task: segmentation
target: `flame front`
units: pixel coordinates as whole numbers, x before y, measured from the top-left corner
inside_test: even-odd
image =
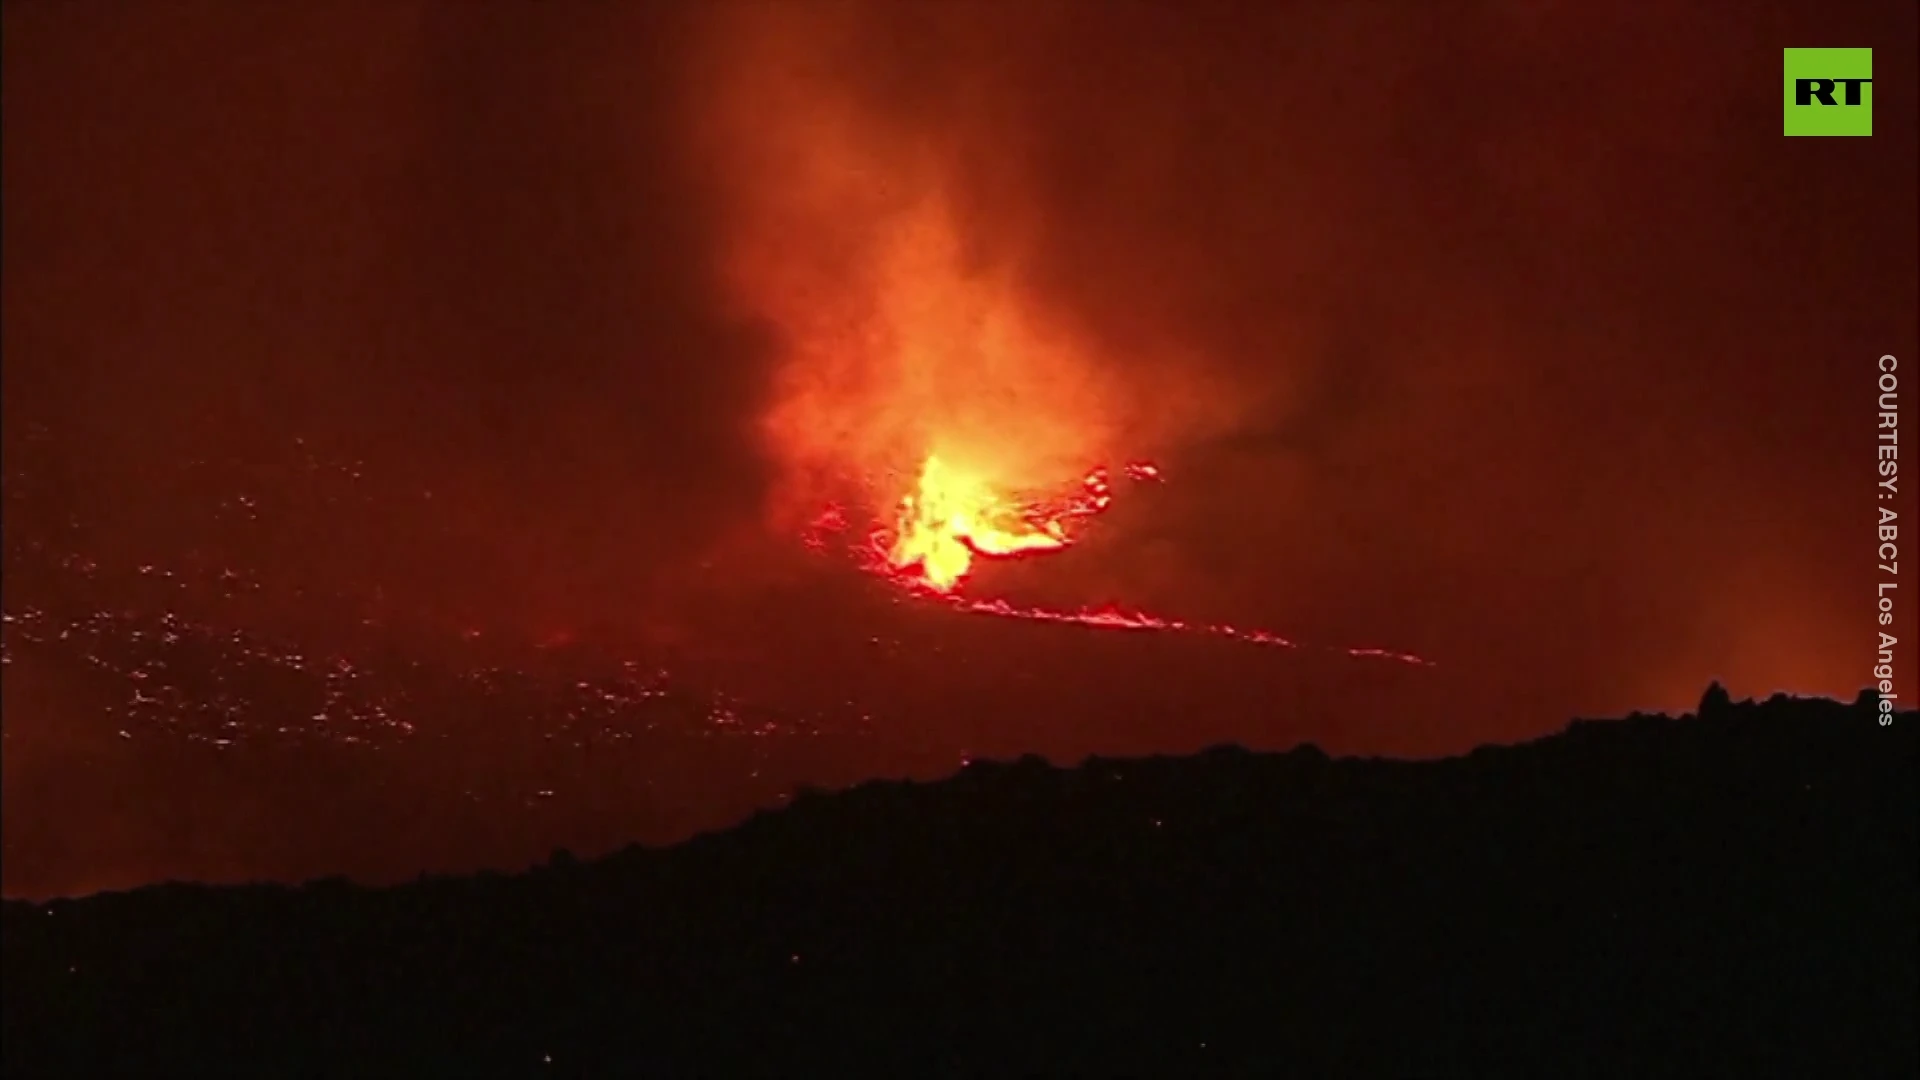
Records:
[[[1268,630],[1224,624],[1197,623],[1114,606],[1065,610],[1019,605],[1003,599],[972,599],[958,590],[978,557],[1008,557],[1063,550],[1074,542],[1074,524],[1105,511],[1113,500],[1106,470],[1098,467],[1085,476],[1081,492],[1060,500],[1026,500],[999,492],[983,479],[951,466],[936,455],[925,460],[915,492],[902,498],[892,530],[881,533],[879,551],[885,560],[869,566],[918,592],[970,614],[1097,629],[1205,636],[1288,650],[1302,648],[1296,642]],[[1419,667],[1433,667],[1432,662],[1408,652],[1372,647],[1320,648],[1355,659],[1388,660]],[[1126,465],[1124,474],[1134,482],[1159,482],[1162,474],[1154,464],[1139,462]]]

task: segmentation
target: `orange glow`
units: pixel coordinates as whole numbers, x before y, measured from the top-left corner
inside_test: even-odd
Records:
[[[925,525],[942,518],[970,537],[979,553],[999,554],[1005,544],[1021,550],[1060,544],[1042,528],[1021,528],[1018,507],[1005,493],[1049,487],[1108,455],[1113,436],[1111,393],[1098,369],[1064,334],[1046,327],[1006,272],[969,267],[956,224],[939,195],[879,225],[880,238],[861,274],[865,289],[808,289],[779,320],[792,348],[764,428],[793,482],[803,485],[918,469],[914,512]],[[966,569],[963,555],[950,543],[923,550],[930,579]],[[772,292],[760,294],[770,308],[784,309],[788,299]],[[874,512],[892,518],[893,506],[877,505]]]
[[[924,568],[928,583],[957,582],[974,556],[1008,543],[1029,551],[1060,544],[1041,527],[1022,528],[1013,492],[1049,489],[1082,474],[1087,464],[1154,450],[1117,437],[1146,427],[1130,406],[1141,394],[1067,312],[1032,284],[1029,254],[1040,240],[1015,204],[984,207],[966,185],[953,141],[880,108],[848,81],[844,56],[861,49],[857,26],[814,4],[727,8],[715,40],[716,92],[707,102],[701,131],[726,208],[719,276],[743,315],[771,331],[778,357],[758,431],[779,471],[770,510],[780,532],[802,527],[823,502],[845,500],[864,482],[873,519],[894,526],[903,492],[913,490],[919,526],[902,530],[903,555]],[[952,526],[970,534],[970,551]]]
[[[892,569],[912,582],[943,593],[952,591],[968,573],[976,556],[1005,557],[1061,550],[1073,542],[1071,522],[1103,511],[1112,502],[1104,470],[1093,470],[1083,481],[1085,491],[1071,498],[1052,501],[1023,501],[1002,494],[980,478],[955,467],[936,456],[926,459],[915,492],[902,498],[895,523],[886,543],[886,558]]]
[[[970,599],[959,591],[976,557],[1001,558],[1060,551],[1075,542],[1074,523],[1104,512],[1113,500],[1105,469],[1094,469],[1083,479],[1083,491],[1065,499],[1025,500],[998,493],[976,478],[952,468],[936,457],[925,462],[916,492],[902,498],[895,525],[878,533],[876,550],[883,558],[868,567],[925,597],[942,601],[965,613],[1093,629],[1206,636],[1258,646],[1295,650],[1303,646],[1272,631],[1231,625],[1193,622],[1115,606],[1066,610],[1016,604],[1004,599]],[[1319,647],[1315,650],[1363,660],[1385,660],[1421,667],[1435,667],[1431,661],[1403,651],[1369,647]],[[1162,477],[1156,465],[1142,462],[1127,465],[1126,474],[1137,482],[1158,482]]]
[[[917,492],[902,499],[897,528],[887,557],[896,568],[917,571],[927,584],[940,592],[952,589],[968,571],[974,554],[998,556],[1062,548],[1069,542],[1057,521],[1030,521],[1022,514],[1021,508],[996,495],[986,484],[943,463],[938,457],[929,457],[920,475]]]
[[[979,614],[1099,628],[1211,635],[1260,645],[1293,647],[1279,636],[1108,609],[1065,612],[962,597],[979,561],[1058,553],[1076,544],[1083,524],[1113,501],[1107,471],[1087,464],[1117,461],[1131,483],[1159,482],[1159,467],[1131,455],[1165,453],[1183,440],[1226,429],[1251,393],[1212,385],[1183,351],[1178,364],[1160,353],[1187,345],[1098,337],[1044,285],[1029,256],[1047,242],[1042,219],[1015,187],[988,199],[968,183],[964,140],[882,106],[848,80],[849,58],[872,46],[852,12],[838,7],[781,4],[726,9],[715,25],[713,85],[699,128],[726,211],[720,277],[742,314],[772,331],[778,358],[759,431],[779,473],[771,511],[775,527],[818,552],[851,524],[849,500],[862,488],[871,529],[864,568],[919,594]],[[1155,356],[1117,355],[1115,350],[1154,349]]]

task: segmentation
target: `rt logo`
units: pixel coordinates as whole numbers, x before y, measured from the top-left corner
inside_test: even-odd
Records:
[[[1872,132],[1872,94],[1871,49],[1788,48],[1784,50],[1785,88],[1785,111],[1784,132],[1785,136],[1870,136]]]

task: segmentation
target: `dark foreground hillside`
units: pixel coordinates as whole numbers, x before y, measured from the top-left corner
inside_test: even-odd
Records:
[[[667,851],[634,850],[588,865],[560,856],[538,872],[368,890],[330,881],[299,889],[167,887],[4,911],[4,1072],[9,1078],[58,1073],[313,1075],[1028,1075],[1037,1074],[1914,1076],[1920,1067],[1914,713],[1879,728],[1871,705],[1777,699],[1762,705],[1703,705],[1703,716],[1586,723],[1534,744],[1429,764],[1330,760],[1310,747],[1272,756],[1225,748],[1191,758],[973,766],[937,785],[882,784],[798,799],[791,808]]]

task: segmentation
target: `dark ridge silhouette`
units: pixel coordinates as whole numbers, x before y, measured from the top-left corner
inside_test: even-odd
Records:
[[[972,765],[938,784],[872,782],[838,794],[804,793],[787,808],[664,851],[634,849],[589,863],[557,851],[550,865],[523,875],[435,879],[378,891],[331,879],[296,888],[168,885],[43,905],[7,903],[4,916],[5,1075],[844,1075],[1915,1076],[1917,1059],[1915,720],[1909,711],[1880,726],[1876,698],[1732,703],[1716,685],[1695,715],[1575,723],[1558,736],[1441,761],[1332,760],[1311,745],[1276,755],[1223,746],[1185,759],[1090,760],[1065,770],[1037,758]]]

